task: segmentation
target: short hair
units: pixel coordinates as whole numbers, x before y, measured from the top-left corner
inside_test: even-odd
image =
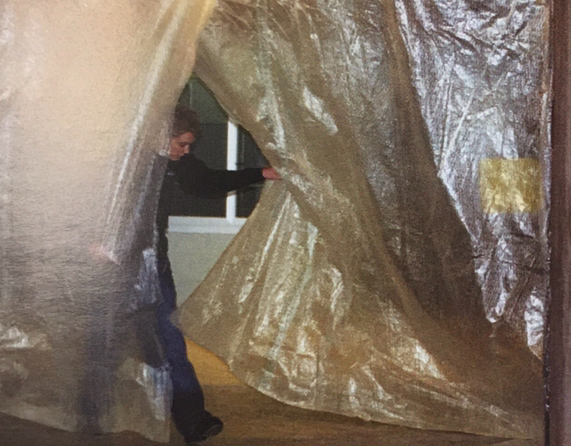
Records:
[[[197,112],[183,105],[178,104],[175,109],[171,133],[171,137],[176,137],[188,132],[191,132],[197,141],[201,133],[199,116]]]

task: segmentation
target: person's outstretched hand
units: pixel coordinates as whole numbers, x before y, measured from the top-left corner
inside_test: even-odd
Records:
[[[266,167],[262,169],[262,171],[263,177],[268,180],[280,180],[281,178],[280,174],[272,167]]]

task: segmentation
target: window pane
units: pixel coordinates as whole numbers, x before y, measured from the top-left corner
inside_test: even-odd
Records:
[[[197,77],[193,76],[186,85],[180,98],[179,102],[187,105],[198,112],[200,116],[200,122],[203,124],[225,124],[229,118],[209,89]]]

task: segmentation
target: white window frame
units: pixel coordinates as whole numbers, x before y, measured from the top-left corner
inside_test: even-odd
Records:
[[[207,233],[234,234],[238,233],[246,221],[246,218],[241,218],[236,216],[237,199],[236,192],[228,193],[226,200],[226,217],[203,217],[173,216],[169,217],[169,232],[184,233]],[[233,122],[229,120],[227,126],[227,170],[237,170],[238,164],[238,126]]]

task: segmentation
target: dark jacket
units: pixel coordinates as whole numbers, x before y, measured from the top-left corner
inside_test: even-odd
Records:
[[[247,186],[264,181],[261,168],[251,168],[235,171],[211,169],[202,161],[190,154],[184,156],[178,161],[169,160],[161,189],[157,215],[157,226],[159,238],[158,245],[158,253],[159,261],[166,260],[168,253],[168,242],[166,234],[168,229],[168,218],[171,213],[171,201],[175,187],[192,196],[207,198],[215,198],[224,197],[228,192],[240,189]]]

